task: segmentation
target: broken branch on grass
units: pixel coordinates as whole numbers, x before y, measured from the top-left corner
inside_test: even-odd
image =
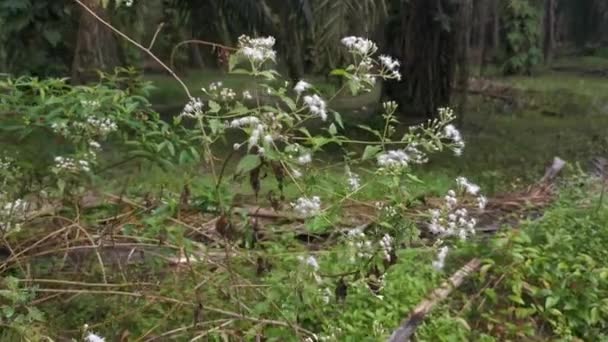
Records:
[[[429,297],[423,301],[417,306],[411,312],[407,319],[395,330],[388,340],[388,342],[406,342],[410,340],[417,328],[422,322],[427,314],[438,304],[449,296],[453,290],[457,288],[472,274],[478,271],[481,265],[481,259],[476,258],[471,260],[454,274],[438,288],[433,291]]]

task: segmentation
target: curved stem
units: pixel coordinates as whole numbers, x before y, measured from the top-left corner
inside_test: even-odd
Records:
[[[112,31],[136,47],[144,52],[153,59],[167,71],[182,87],[190,100],[192,96],[188,88],[184,82],[179,78],[173,70],[164,63],[155,55],[147,48],[142,45],[113,26],[98,15],[91,9],[80,0],[74,0],[74,1],[101,23],[107,27]]]
[[[170,65],[173,69],[174,65],[174,58],[175,54],[177,51],[177,49],[184,45],[189,44],[197,44],[201,45],[210,46],[213,48],[220,48],[226,50],[232,51],[236,51],[238,49],[224,45],[197,39],[188,39],[190,40],[185,40],[180,42],[173,47],[170,57]]]

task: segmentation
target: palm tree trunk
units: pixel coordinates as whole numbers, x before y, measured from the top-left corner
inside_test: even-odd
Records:
[[[72,82],[76,84],[81,84],[94,78],[96,70],[110,70],[119,65],[118,48],[115,38],[108,29],[89,13],[85,10],[81,8],[76,47],[72,67]],[[101,5],[99,0],[83,0],[83,3],[103,19],[107,19],[107,14],[105,10]]]
[[[553,53],[555,42],[555,24],[556,0],[545,0],[544,26],[543,33],[544,31],[543,44],[543,51],[545,64],[551,64],[553,57]]]

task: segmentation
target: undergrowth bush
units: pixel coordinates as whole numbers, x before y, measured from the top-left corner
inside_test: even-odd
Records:
[[[607,339],[608,309],[608,269],[605,262],[607,255],[605,244],[608,232],[605,228],[608,217],[608,208],[598,194],[597,183],[593,186],[582,181],[565,187],[559,201],[538,221],[530,222],[513,231],[505,233],[493,240],[492,244],[483,248],[489,253],[486,265],[482,267],[482,276],[476,290],[481,289],[481,300],[474,303],[475,308],[470,312],[477,328],[487,331],[493,336],[506,339],[526,339],[542,336],[547,339],[598,341]]]

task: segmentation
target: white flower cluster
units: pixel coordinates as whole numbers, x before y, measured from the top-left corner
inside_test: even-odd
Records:
[[[255,126],[260,124],[260,119],[254,116],[246,116],[236,119],[232,120],[229,125],[232,128],[237,128],[250,127]]]
[[[312,162],[312,157],[310,153],[304,153],[297,158],[297,163],[300,165],[304,165],[308,164]]]
[[[380,154],[377,158],[378,165],[383,168],[387,168],[391,169],[402,168],[407,167],[409,158],[405,152],[401,150],[391,150],[384,153]]]
[[[452,145],[451,147],[456,156],[461,156],[465,147],[465,143],[459,130],[452,124],[448,124],[443,127],[443,131],[439,134],[441,139],[447,139],[452,141]],[[447,107],[443,107],[438,109],[439,119],[442,122],[449,122],[454,120],[455,116],[454,112],[451,108]]]
[[[276,57],[276,53],[273,49],[276,41],[274,37],[252,38],[244,35],[238,38],[238,43],[239,49],[237,53],[241,54],[251,61],[257,63],[262,63],[268,60],[275,61]]]
[[[67,137],[69,132],[68,129],[67,124],[64,122],[53,122],[51,125],[51,129],[56,133],[65,137]]]
[[[94,333],[90,332],[89,332],[85,338],[85,342],[105,342],[105,338],[102,337]]]
[[[14,161],[10,158],[6,157],[0,157],[0,171],[7,171],[11,169],[13,165]]]
[[[391,254],[393,250],[393,239],[390,235],[386,234],[385,234],[381,240],[379,242],[382,251],[384,255],[384,257],[387,261],[391,261]]]
[[[319,214],[321,210],[321,201],[318,196],[314,196],[311,198],[305,197],[301,197],[297,199],[295,203],[292,203],[292,208],[293,206],[295,212],[300,216],[305,217],[311,217]]]
[[[230,101],[235,99],[236,95],[235,91],[233,89],[229,88],[223,88],[220,92],[220,98],[224,101]]]
[[[441,209],[434,209],[430,210],[431,220],[429,225],[429,229],[432,233],[437,234],[443,237],[452,236],[459,236],[461,240],[466,240],[467,236],[475,234],[475,227],[477,223],[475,218],[470,217],[466,208],[458,208],[458,201],[455,191],[449,190],[445,198],[445,206]],[[477,196],[477,205],[480,210],[484,210],[487,200],[483,195],[480,195],[480,187],[472,183],[464,177],[458,177],[456,180],[458,187],[468,195]]]
[[[68,172],[77,173],[81,171],[86,172],[90,172],[90,165],[88,161],[84,160],[79,160],[68,157],[57,156],[55,159],[55,168],[59,171],[64,171]]]
[[[407,167],[410,163],[415,164],[422,164],[428,162],[428,158],[426,154],[422,151],[417,148],[417,145],[413,144],[401,150],[391,150],[381,154],[377,158],[377,162],[380,167],[384,169],[399,169]]]
[[[243,91],[242,95],[243,99],[249,100],[253,99],[253,96],[252,96],[250,91],[246,90],[244,91]]]
[[[195,118],[202,114],[203,103],[202,102],[200,98],[191,98],[187,104],[185,105],[183,110],[180,115],[180,117],[188,117]]]
[[[480,194],[480,187],[475,184],[470,182],[467,178],[463,177],[458,177],[456,180],[458,187],[466,193],[473,196],[477,196],[476,201],[477,201],[477,205],[480,210],[484,210],[487,204],[487,198]]]
[[[217,91],[223,87],[223,83],[220,81],[216,82],[214,82],[210,83],[208,92],[207,91],[205,88],[202,88],[202,91],[208,93],[216,93]]]
[[[378,49],[377,45],[372,41],[368,39],[359,37],[351,36],[347,36],[349,37],[344,37],[341,41],[343,45],[344,45],[348,48],[349,52],[358,54],[364,56],[368,56],[375,53]]]
[[[437,254],[437,258],[432,264],[435,269],[439,271],[443,269],[445,265],[445,260],[447,256],[449,251],[449,247],[448,246],[444,246],[439,249],[439,250]]]
[[[116,131],[118,128],[117,124],[110,118],[100,118],[90,117],[87,119],[87,123],[91,129],[93,131],[102,136],[105,136],[112,132]]]
[[[95,109],[99,107],[101,105],[99,101],[95,100],[81,100],[80,102],[82,106],[87,107],[88,107],[91,109]]]
[[[399,71],[400,63],[396,60],[389,56],[383,55],[379,57],[382,67],[381,73],[385,78],[390,79],[395,79],[399,81],[401,80],[401,75]]]
[[[395,206],[388,204],[380,202],[376,202],[375,205],[376,209],[382,212],[383,215],[390,218],[398,215],[398,212]]]
[[[350,262],[355,263],[357,258],[362,259],[368,259],[372,257],[374,253],[373,243],[367,237],[363,229],[359,228],[354,228],[347,231],[347,244],[353,251],[350,257]]]
[[[96,141],[89,141],[89,147],[91,150],[91,152],[98,150],[101,150],[101,145]]]
[[[304,92],[312,87],[310,83],[306,82],[307,81],[300,80],[294,87],[294,91],[299,95],[300,95]]]
[[[467,178],[463,177],[457,177],[456,180],[458,187],[466,191],[468,194],[473,195],[478,195],[480,188],[479,186],[470,182]]]
[[[450,124],[449,124],[444,127],[444,134],[446,138],[452,141],[454,145],[453,150],[456,156],[461,156],[463,152],[464,146],[465,148],[465,143],[458,129],[456,129],[454,125]]]
[[[25,218],[29,205],[27,202],[21,199],[5,202],[6,195],[0,193],[0,203],[3,203],[0,207],[0,230],[5,234],[15,231],[19,231],[21,228],[21,224],[15,222],[25,219]]]
[[[346,173],[347,173],[347,183],[350,191],[357,191],[361,186],[360,181],[360,177],[356,174],[352,172],[351,172],[349,168]]]
[[[429,225],[429,229],[433,234],[437,234],[443,237],[457,236],[462,240],[466,240],[469,235],[474,235],[475,233],[476,219],[469,216],[467,209],[463,208],[453,209],[446,212],[436,209],[431,210],[431,221]],[[449,195],[445,198],[455,199]],[[450,206],[449,205],[446,199],[446,206]]]
[[[306,104],[312,114],[320,117],[323,121],[327,121],[327,115],[326,104],[317,94],[310,96],[305,96],[303,99],[304,103]]]
[[[319,265],[317,260],[314,256],[302,257],[304,256],[299,256],[298,258],[301,262],[310,267],[315,271],[318,271],[319,269]]]

